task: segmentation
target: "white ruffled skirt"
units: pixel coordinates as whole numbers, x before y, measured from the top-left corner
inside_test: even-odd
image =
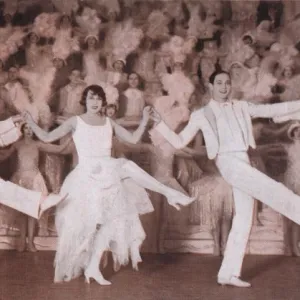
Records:
[[[57,207],[56,218],[56,226],[58,234],[58,242],[55,260],[55,282],[70,280],[81,275],[89,263],[92,253],[97,246],[94,242],[97,235],[101,233],[101,243],[106,246],[106,250],[110,250],[121,265],[126,265],[131,258],[133,265],[140,261],[140,256],[132,258],[131,253],[137,253],[130,251],[133,247],[140,247],[145,238],[145,234],[138,215],[153,211],[153,206],[146,191],[129,178],[126,178],[126,172],[123,167],[128,161],[124,159],[117,159],[109,157],[80,159],[80,163],[66,178],[61,189],[62,194],[68,193],[68,197]]]

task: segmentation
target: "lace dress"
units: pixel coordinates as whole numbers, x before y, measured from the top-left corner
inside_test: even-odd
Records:
[[[102,243],[106,243],[107,250],[111,250],[121,265],[127,264],[130,258],[134,264],[140,261],[140,256],[136,257],[130,257],[130,249],[134,245],[139,248],[146,237],[138,215],[153,211],[153,207],[146,191],[137,185],[133,180],[127,178],[123,165],[129,161],[122,158],[116,159],[111,156],[113,129],[109,118],[106,118],[106,124],[102,126],[94,126],[86,123],[78,116],[77,123],[73,138],[78,154],[79,162],[76,168],[66,178],[61,189],[62,193],[68,193],[68,198],[57,207],[56,224],[58,235],[58,242],[55,263],[55,282],[70,280],[81,275],[83,271],[88,264],[93,250],[96,235],[100,230],[104,235]]]

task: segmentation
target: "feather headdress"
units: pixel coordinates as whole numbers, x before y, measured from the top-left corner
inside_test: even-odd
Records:
[[[88,7],[85,7],[83,11],[81,16],[77,16],[76,19],[77,23],[79,24],[80,28],[84,30],[86,35],[85,41],[90,37],[94,37],[98,42],[98,37],[101,24],[101,19],[97,16],[97,11]]]
[[[28,33],[24,32],[21,28],[17,28],[16,29],[15,28],[10,36],[6,40],[1,43],[0,44],[0,58],[2,62],[5,62],[9,57],[11,55],[17,52],[20,46],[23,44],[24,38],[27,34]]]
[[[203,14],[204,10],[203,6],[200,2],[196,4],[189,4],[188,6],[190,13],[190,18],[188,24],[189,28],[188,29],[188,34],[189,36],[193,36],[201,39],[212,38],[215,33],[219,28],[219,26],[214,24],[216,17],[212,16],[207,17],[203,20],[201,16]]]
[[[73,13],[71,12],[75,12],[77,11],[79,7],[78,2],[77,0],[51,0],[51,1],[54,6],[59,12],[63,14],[70,15]]]
[[[288,138],[291,140],[295,140],[294,134],[294,130],[300,128],[300,122],[298,121],[294,122],[289,126],[287,133]]]
[[[4,14],[5,15],[11,15],[11,16],[15,15],[18,9],[18,0],[11,0],[9,1],[5,1]]]
[[[103,0],[87,0],[87,3],[98,11],[104,12],[102,13],[107,17],[108,15],[113,13],[114,14],[119,15],[120,13],[120,5],[118,0],[109,0],[111,1]]]
[[[35,18],[34,23],[32,28],[32,32],[33,32],[39,36],[47,38],[54,38],[56,34],[57,29],[56,28],[56,22],[60,15],[59,13],[42,13]]]
[[[184,16],[182,8],[182,2],[181,0],[175,1],[163,0],[162,2],[164,3],[163,12],[169,15],[170,17],[178,20],[179,19],[184,19]]]
[[[233,1],[231,2],[232,12],[232,20],[238,22],[255,21],[255,19],[259,2],[259,0],[254,0],[250,1]]]
[[[250,32],[248,32],[243,36],[239,38],[235,37],[237,36],[231,33],[229,37],[230,41],[229,46],[230,44],[229,50],[225,59],[224,66],[225,69],[228,70],[230,66],[233,62],[239,62],[243,64],[249,59],[255,55],[255,51],[251,46],[247,45],[243,42],[243,37],[248,36],[254,41],[254,38]]]
[[[142,30],[134,27],[131,20],[127,21],[127,22],[117,25],[113,32],[111,37],[112,43],[112,50],[113,58],[112,63],[119,60],[126,64],[126,59],[128,55],[132,52],[137,49],[143,37],[143,33]]]
[[[170,21],[170,18],[168,17],[162,12],[158,10],[154,10],[148,17],[146,26],[145,35],[154,40],[158,40],[163,39],[169,36],[169,30],[168,25]]]
[[[187,54],[191,53],[191,51],[193,47],[193,42],[196,41],[192,38],[189,38],[186,40],[179,36],[172,36],[169,42],[163,44],[161,48],[162,52],[169,53],[171,56],[174,63],[184,63],[186,59]]]
[[[80,51],[79,43],[77,38],[70,38],[72,37],[64,39],[60,38],[58,38],[56,39],[53,45],[52,50],[54,58],[58,58],[63,60],[66,61],[66,60],[70,54]]]
[[[278,54],[279,58],[279,62],[280,62],[283,68],[290,67],[292,67],[295,63],[295,58],[299,53],[299,52],[294,46],[291,42],[286,36],[281,35],[278,42],[275,43],[271,46],[270,51],[272,53]]]
[[[161,80],[163,87],[163,89],[167,91],[169,95],[174,97],[184,103],[188,102],[195,89],[195,88],[191,80],[181,72],[175,72],[171,74],[167,74],[163,75]]]

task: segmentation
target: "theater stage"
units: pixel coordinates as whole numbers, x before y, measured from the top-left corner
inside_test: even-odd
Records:
[[[241,289],[230,287],[224,287],[216,285],[216,275],[220,262],[220,258],[193,254],[183,255],[144,255],[144,260],[138,273],[127,266],[114,275],[110,264],[105,271],[105,276],[114,283],[110,286],[100,286],[94,281],[89,285],[85,283],[82,277],[67,283],[53,284],[53,266],[54,252],[44,251],[36,253],[18,253],[14,251],[7,251],[1,250],[0,255],[0,300],[94,300],[98,299],[105,300],[211,300],[300,300],[300,259],[296,258],[280,256],[246,256],[245,261],[243,278],[252,282],[253,287],[249,289]]]

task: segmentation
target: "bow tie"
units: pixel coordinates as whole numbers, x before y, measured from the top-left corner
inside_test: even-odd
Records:
[[[232,105],[232,102],[230,101],[226,101],[228,102],[220,103],[221,108],[222,107],[227,107]]]

